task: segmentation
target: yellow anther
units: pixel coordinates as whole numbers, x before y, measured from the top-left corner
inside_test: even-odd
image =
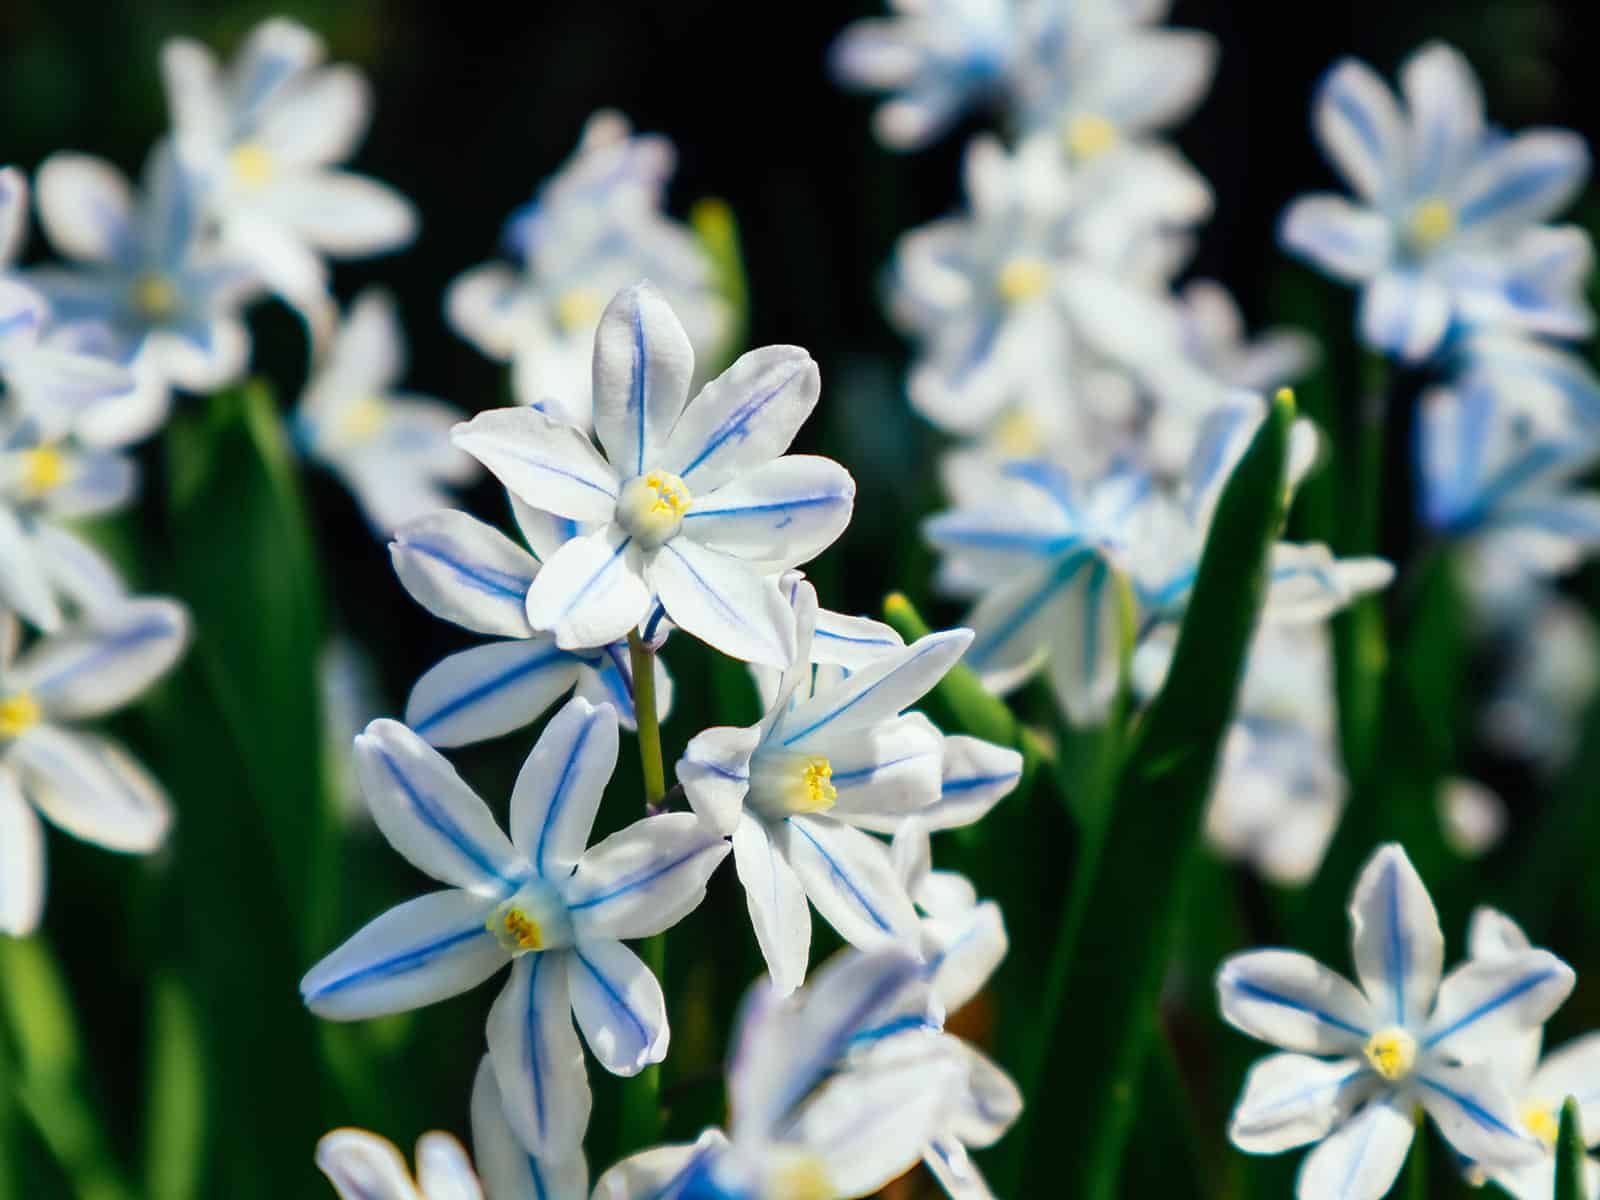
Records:
[[[633,478],[624,485],[618,501],[617,514],[619,523],[646,548],[657,547],[675,536],[693,502],[691,493],[680,477],[668,471],[652,470],[644,475]]]
[[[836,1200],[838,1193],[829,1178],[824,1163],[816,1155],[805,1155],[783,1165],[769,1178],[767,1192],[771,1200]]]
[[[489,920],[489,929],[509,949],[524,951],[536,951],[544,948],[543,932],[539,923],[518,907],[509,907],[492,915]]]
[[[1418,1046],[1414,1037],[1403,1028],[1391,1027],[1374,1033],[1364,1047],[1364,1055],[1374,1071],[1384,1079],[1393,1082],[1406,1078],[1415,1067],[1418,1054]]]
[[[135,308],[147,318],[159,320],[173,316],[180,306],[180,297],[174,283],[162,274],[151,272],[140,276],[133,282],[131,299]]]
[[[1096,114],[1080,114],[1069,119],[1064,130],[1064,140],[1068,154],[1074,159],[1085,160],[1097,157],[1113,147],[1118,139],[1117,127],[1104,117]]]
[[[652,471],[646,477],[646,484],[654,495],[651,511],[657,514],[671,514],[681,517],[690,507],[692,499],[681,478],[668,472]]]
[[[1036,420],[1028,413],[1019,409],[1012,409],[1001,416],[994,427],[993,440],[997,448],[1010,457],[1025,458],[1037,454],[1043,447],[1043,440]]]
[[[1019,303],[1037,298],[1044,293],[1050,283],[1050,270],[1047,264],[1038,258],[1027,256],[1019,256],[1010,260],[1001,268],[996,279],[996,287],[1001,297],[1009,303]]]
[[[29,692],[19,692],[0,698],[0,739],[13,739],[39,723],[43,718],[42,710]]]
[[[271,154],[258,143],[248,142],[235,147],[229,157],[231,170],[236,179],[248,187],[260,187],[270,180],[275,170],[275,164]]]
[[[563,328],[569,331],[586,329],[597,322],[603,310],[603,297],[594,288],[576,287],[567,290],[558,299],[555,308],[557,320]]]
[[[337,432],[341,440],[348,442],[363,442],[375,435],[383,426],[387,417],[387,407],[379,397],[366,397],[349,406],[340,417]]]
[[[800,770],[798,784],[789,806],[792,811],[799,813],[815,813],[828,811],[836,804],[838,793],[832,782],[833,773],[830,761],[826,757],[818,755],[804,760]]]
[[[1535,1137],[1550,1147],[1554,1147],[1559,1139],[1560,1123],[1559,1112],[1557,1106],[1544,1101],[1528,1101],[1520,1107],[1519,1116],[1524,1127]]]
[[[1455,231],[1457,223],[1455,210],[1446,200],[1435,197],[1420,202],[1411,210],[1407,223],[1407,236],[1413,248],[1424,253],[1434,249]]]
[[[48,493],[66,481],[69,471],[69,460],[55,447],[43,446],[23,452],[20,487],[25,497],[35,499]]]

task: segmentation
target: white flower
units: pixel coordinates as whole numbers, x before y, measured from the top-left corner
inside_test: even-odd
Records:
[[[535,509],[594,527],[570,540],[545,562],[527,595],[527,618],[535,629],[552,631],[561,649],[577,650],[608,646],[639,625],[658,602],[675,625],[732,657],[782,667],[793,658],[793,619],[773,577],[829,547],[849,523],[855,484],[843,467],[826,458],[782,454],[816,404],[820,385],[816,364],[799,347],[771,346],[748,352],[689,401],[694,355],[686,334],[661,293],[641,283],[613,298],[600,322],[594,354],[595,425],[603,455],[581,429],[527,409],[487,411],[455,432],[456,444],[485,464],[516,498]]]
[[[1498,1066],[1523,1129],[1543,1147],[1543,1157],[1531,1163],[1490,1169],[1481,1173],[1520,1200],[1550,1200],[1555,1195],[1556,1153],[1562,1107],[1569,1097],[1579,1101],[1581,1124],[1588,1147],[1600,1146],[1600,1034],[1590,1034],[1543,1056],[1542,1028],[1509,1045],[1498,1058]],[[1482,907],[1473,914],[1469,935],[1469,950],[1474,961],[1499,962],[1528,952],[1532,945],[1515,921],[1498,912]],[[1600,1185],[1600,1161],[1590,1158],[1587,1171],[1590,1192]],[[1474,1169],[1471,1176],[1477,1180],[1481,1171]]]
[[[327,272],[319,256],[360,257],[400,247],[414,238],[418,218],[409,202],[384,184],[335,167],[353,154],[371,118],[370,86],[354,67],[322,64],[326,49],[315,33],[283,17],[262,22],[248,35],[235,62],[224,71],[207,48],[189,39],[173,39],[163,47],[161,63],[177,151],[199,180],[199,200],[225,245],[251,262],[266,283],[317,322],[326,310]]]
[[[361,1129],[343,1128],[324,1135],[317,1144],[316,1163],[342,1200],[484,1200],[485,1193],[459,1141],[444,1132],[433,1132],[423,1135],[416,1148],[417,1174],[414,1182],[401,1154],[390,1141]]]
[[[577,652],[560,649],[552,634],[536,632],[527,619],[527,596],[543,562],[578,532],[571,522],[538,513],[513,500],[514,513],[532,554],[484,522],[456,510],[440,510],[399,527],[389,549],[397,574],[414,599],[438,617],[477,632],[503,639],[450,655],[426,672],[414,685],[405,709],[406,725],[434,746],[453,747],[498,736],[528,725],[570,689],[594,703],[611,702],[625,727],[634,728],[631,667],[625,642]],[[671,705],[672,681],[659,657],[655,659],[658,716],[664,718]]]
[[[1583,717],[1600,681],[1600,632],[1586,609],[1550,588],[1539,588],[1528,605],[1513,610],[1514,618],[1504,622],[1499,630],[1507,639],[1505,673],[1489,695],[1482,717],[1483,736],[1500,752],[1527,758],[1546,773],[1557,770],[1570,759],[1579,742]]]
[[[1185,348],[1189,356],[1227,387],[1267,394],[1294,383],[1313,369],[1318,359],[1318,344],[1308,333],[1292,328],[1271,328],[1252,339],[1248,337],[1242,315],[1227,287],[1212,279],[1194,279],[1185,285],[1178,297],[1185,325]]]
[[[581,1148],[550,1157],[531,1154],[518,1140],[505,1115],[505,1110],[491,1055],[480,1060],[471,1095],[471,1117],[474,1151],[487,1200],[527,1200],[547,1197],[553,1200],[570,1197],[580,1200],[590,1192],[587,1161]]]
[[[1442,783],[1437,799],[1437,809],[1447,844],[1466,860],[1482,857],[1502,839],[1508,823],[1508,814],[1501,798],[1485,785],[1463,777],[1450,777]]]
[[[653,936],[674,924],[703,900],[706,881],[729,847],[688,812],[647,817],[586,850],[584,846],[616,759],[619,737],[614,710],[574,698],[550,721],[521,771],[511,801],[510,840],[500,831],[486,806],[437,752],[397,721],[375,721],[357,742],[356,753],[364,790],[379,829],[410,862],[449,886],[400,905],[374,920],[308,972],[300,987],[310,1009],[323,1017],[350,1021],[411,1009],[467,991],[510,963],[513,971],[488,1016],[488,1041],[506,1117],[529,1152],[560,1159],[578,1147],[588,1120],[590,1095],[573,1016],[603,1067],[628,1076],[665,1057],[669,1034],[661,984],[622,940]]]
[[[1360,990],[1317,962],[1293,951],[1265,950],[1236,955],[1224,963],[1216,978],[1222,1016],[1238,1029],[1290,1051],[1263,1059],[1252,1068],[1229,1129],[1234,1144],[1249,1153],[1272,1153],[1320,1142],[1301,1167],[1297,1190],[1300,1200],[1377,1200],[1393,1186],[1415,1133],[1414,1108],[1424,1108],[1457,1153],[1488,1168],[1511,1167],[1538,1159],[1539,1144],[1526,1133],[1494,1067],[1496,1057],[1538,1028],[1571,992],[1575,978],[1568,966],[1545,951],[1529,950],[1492,961],[1474,959],[1441,979],[1445,945],[1433,904],[1403,849],[1393,844],[1380,849],[1360,876],[1351,902],[1352,943]]]
[[[911,1054],[875,1067],[861,1062],[842,1070],[858,1037],[892,1015],[937,1009],[929,997],[922,963],[903,950],[883,950],[872,953],[845,952],[823,967],[801,993],[782,999],[759,983],[745,1002],[726,1081],[734,1117],[728,1135],[711,1128],[692,1144],[659,1147],[625,1159],[599,1178],[593,1200],[643,1200],[664,1196],[708,1196],[761,1200],[870,1195],[914,1165],[960,1095],[964,1083],[959,1063],[946,1053]]]
[[[1314,103],[1313,124],[1322,148],[1357,198],[1320,193],[1299,198],[1284,212],[1279,236],[1286,246],[1332,275],[1362,285],[1360,332],[1368,345],[1412,362],[1426,359],[1436,351],[1453,325],[1485,322],[1564,337],[1585,336],[1593,321],[1578,293],[1590,254],[1585,235],[1576,230],[1541,227],[1581,188],[1590,164],[1583,140],[1567,131],[1541,129],[1510,136],[1491,134],[1485,122],[1481,90],[1466,60],[1450,46],[1430,42],[1407,59],[1399,72],[1405,108],[1368,66],[1352,58],[1339,61],[1322,81]]]
[[[931,634],[912,645],[878,654],[853,674],[812,667],[816,598],[810,583],[790,580],[798,632],[797,653],[761,723],[748,728],[716,727],[692,739],[676,769],[691,807],[717,832],[732,834],[736,869],[746,893],[752,924],[779,995],[793,991],[804,978],[810,950],[810,902],[848,942],[864,949],[916,940],[917,923],[912,901],[893,868],[887,846],[863,830],[891,833],[914,816],[940,827],[974,821],[1014,785],[1022,768],[1016,753],[963,738],[948,763],[965,782],[946,791],[946,738],[921,714],[904,712],[944,677],[971,639],[966,629]]]
[[[932,4],[911,0],[890,0],[894,16],[857,20],[840,33],[829,52],[831,69],[840,82],[854,88],[897,93],[876,111],[873,122],[877,137],[888,147],[903,150],[916,149],[935,139],[970,107],[1002,92],[1016,63],[1021,24],[1019,0],[936,0]]]
[[[451,284],[445,302],[451,327],[489,357],[513,363],[513,385],[518,401],[587,430],[592,428],[591,365],[596,329],[608,298],[642,278],[652,279],[682,322],[699,360],[717,362],[730,332],[732,311],[717,291],[710,256],[690,230],[662,213],[664,191],[674,168],[675,153],[671,143],[659,135],[635,135],[622,115],[604,110],[589,119],[573,158],[540,186],[533,201],[514,213],[503,235],[504,250],[518,266],[493,261],[466,271]]]
[[[336,471],[356,495],[372,527],[385,537],[405,522],[449,504],[447,486],[468,484],[477,474],[476,464],[451,445],[449,430],[461,418],[460,410],[434,399],[394,390],[404,372],[406,348],[392,299],[385,291],[369,290],[357,297],[325,360],[311,378],[300,401],[294,424],[296,438],[306,453]]]
[[[76,727],[78,722],[117,710],[130,703],[173,666],[187,644],[189,623],[186,611],[173,600],[144,598],[127,601],[65,631],[39,640],[18,655],[19,631],[16,620],[0,614],[0,932],[24,936],[37,926],[44,899],[45,865],[41,817],[73,836],[114,851],[143,854],[155,850],[164,839],[171,820],[170,804],[159,785],[114,742]]]

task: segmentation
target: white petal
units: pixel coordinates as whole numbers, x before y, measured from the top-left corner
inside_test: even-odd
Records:
[[[1393,844],[1380,848],[1365,867],[1355,887],[1350,906],[1353,952],[1358,974],[1376,1022],[1414,1029],[1421,1027],[1434,1002],[1442,973],[1443,937],[1436,910],[1419,875],[1401,847]]]
[[[659,1147],[629,1156],[606,1171],[597,1182],[592,1200],[660,1200],[664,1197],[682,1195],[688,1179],[699,1177],[709,1164],[727,1149],[727,1140],[719,1130],[707,1129],[695,1143]]]
[[[1468,933],[1469,953],[1473,959],[1495,959],[1516,955],[1533,948],[1531,942],[1517,923],[1509,916],[1487,907],[1480,907],[1472,913]]]
[[[421,1200],[403,1158],[395,1146],[388,1140],[363,1130],[347,1128],[333,1131],[318,1141],[315,1158],[316,1165],[328,1179],[342,1200]]]
[[[1461,170],[1481,150],[1484,131],[1484,101],[1481,88],[1466,58],[1453,47],[1433,41],[1413,53],[1401,67],[1400,80],[1411,118],[1411,153],[1412,189],[1418,194],[1427,194],[1458,178]]]
[[[683,533],[712,550],[760,564],[769,572],[788,569],[814,558],[834,542],[848,525],[853,510],[855,483],[846,470],[831,459],[806,455],[781,457],[738,478],[711,493],[697,497],[684,518]]]
[[[171,668],[187,646],[190,625],[187,610],[176,601],[142,597],[95,614],[93,623],[38,643],[15,663],[14,681],[32,692],[45,712],[53,717],[78,718],[98,715],[120,708],[142,693]]]
[[[1287,1049],[1317,1054],[1351,1054],[1359,1051],[1373,1031],[1374,1020],[1387,1020],[1383,1013],[1375,1014],[1366,999],[1349,982],[1304,954],[1279,950],[1245,952],[1228,959],[1218,972],[1217,984],[1221,1014],[1225,1020],[1247,1034]]]
[[[412,597],[436,616],[477,632],[504,637],[525,637],[531,631],[526,619],[525,602],[527,591],[539,569],[537,561],[496,529],[460,511],[444,510],[411,521],[396,530],[389,549],[397,575]]]
[[[92,262],[107,262],[126,258],[134,252],[131,220],[132,196],[125,177],[106,161],[83,154],[57,152],[42,164],[36,175],[36,203],[44,230],[58,252],[69,258]]]
[[[1283,246],[1338,278],[1350,281],[1366,280],[1378,274],[1390,261],[1394,252],[1394,235],[1390,223],[1378,212],[1358,206],[1340,196],[1317,194],[1295,198],[1284,212],[1279,225],[1279,238]]]
[[[449,748],[489,739],[529,725],[575,685],[584,661],[556,647],[550,635],[536,635],[528,639],[497,642],[452,654],[424,673],[414,685],[406,705],[406,724],[432,745]]]
[[[513,841],[541,877],[552,879],[567,877],[581,860],[600,802],[616,764],[619,742],[616,713],[609,705],[595,706],[577,697],[566,704],[548,724],[518,774],[511,801],[511,829]]]
[[[831,782],[838,795],[829,816],[875,831],[890,832],[907,817],[936,803],[940,795],[944,736],[920,714],[909,714],[881,721],[865,728],[829,734],[827,757],[832,771]]]
[[[1354,190],[1368,201],[1380,201],[1397,182],[1407,163],[1408,150],[1405,121],[1389,88],[1364,62],[1346,58],[1329,70],[1319,85],[1314,102],[1312,125],[1326,155]]]
[[[461,890],[451,889],[419,896],[380,915],[312,968],[301,982],[301,992],[309,1009],[328,1020],[356,1020],[410,1010],[465,992],[490,977],[507,962],[505,954],[485,925],[495,902]]]
[[[831,689],[795,707],[779,723],[777,737],[783,746],[790,749],[825,748],[828,739],[898,715],[928,693],[959,659],[974,638],[970,630],[958,629],[928,634],[900,652],[885,655]]]
[[[1449,328],[1453,312],[1451,294],[1443,284],[1418,272],[1388,271],[1374,279],[1365,289],[1361,298],[1359,318],[1362,338],[1369,346],[1400,357],[1409,362],[1419,362],[1430,356],[1439,346]]]
[[[948,1012],[954,1013],[972,1000],[986,985],[1008,951],[1009,942],[999,906],[994,901],[986,901],[959,915],[928,917],[923,924],[934,994]]]
[[[629,1077],[666,1057],[670,1035],[663,992],[654,974],[633,952],[619,942],[603,940],[583,941],[571,951],[570,977],[572,1010],[592,1052],[608,1072]]]
[[[1532,130],[1508,137],[1479,159],[1456,197],[1458,222],[1462,229],[1477,232],[1509,232],[1521,226],[1550,219],[1566,206],[1583,184],[1589,169],[1589,154],[1583,138],[1566,130]]]
[[[977,672],[991,690],[1009,689],[1031,672],[1032,667],[1044,659],[1052,632],[1066,620],[1065,589],[1096,560],[1092,552],[1084,550],[1063,555],[1030,570],[1016,573],[988,591],[966,618],[975,635],[967,665]]]
[[[689,812],[648,816],[607,837],[583,854],[575,872],[559,883],[580,938],[643,938],[664,931],[696,908],[704,898],[707,880],[729,851],[728,842]]]
[[[1296,1200],[1379,1200],[1390,1191],[1404,1164],[1415,1130],[1411,1115],[1383,1100],[1374,1101],[1320,1144],[1305,1159],[1297,1176]]]
[[[416,1148],[417,1182],[427,1200],[484,1200],[482,1189],[462,1145],[451,1135],[436,1131],[422,1135]]]
[[[20,521],[8,506],[0,506],[0,611],[10,610],[44,632],[52,632],[60,627],[62,616],[34,547]]]
[[[979,820],[1016,787],[1022,776],[1023,758],[1018,751],[965,735],[951,735],[944,738],[940,799],[918,814],[918,822],[931,831],[962,827]]]
[[[1472,960],[1451,972],[1442,982],[1422,1040],[1424,1049],[1437,1049],[1447,1056],[1462,1061],[1480,1061],[1508,1041],[1540,1028],[1572,991],[1577,978],[1569,966],[1544,950],[1530,950],[1500,958]]]
[[[799,878],[811,903],[847,941],[865,950],[889,943],[915,944],[917,918],[911,902],[895,872],[886,844],[863,832],[825,818],[791,816],[777,833],[779,849]]]
[[[676,779],[684,787],[686,799],[695,813],[720,835],[732,834],[739,824],[749,786],[751,757],[759,741],[758,728],[715,727],[703,731],[690,740],[675,768]]]
[[[572,1019],[572,984],[579,967],[569,950],[530,953],[516,960],[509,979],[492,1006],[487,1025],[489,1055],[506,1119],[527,1153],[560,1161],[579,1150],[588,1124],[592,1101],[582,1050]]]
[[[847,615],[819,609],[816,615],[810,656],[814,662],[843,667],[850,671],[859,670],[886,653],[903,648],[904,640],[889,625],[864,617]]]
[[[952,1038],[953,1047],[965,1061],[967,1069],[966,1094],[953,1122],[953,1130],[964,1144],[974,1147],[985,1147],[994,1144],[1007,1132],[1021,1114],[1023,1098],[1015,1082],[996,1064],[981,1052],[968,1044]]]
[[[411,202],[386,184],[347,171],[319,169],[296,174],[277,183],[269,183],[265,192],[255,199],[255,207],[317,249],[334,256],[364,256],[403,246],[415,237],[419,219]]]
[[[811,932],[810,907],[797,875],[777,851],[765,827],[756,817],[747,814],[737,823],[732,839],[736,869],[745,892],[751,923],[777,995],[788,996],[804,981],[809,956]]]
[[[37,525],[33,532],[33,544],[38,560],[50,582],[92,622],[102,614],[113,614],[122,609],[128,599],[126,586],[113,563],[95,547],[63,526],[52,524]]]
[[[588,1194],[588,1166],[581,1150],[559,1160],[540,1159],[529,1154],[516,1137],[507,1120],[491,1060],[486,1055],[477,1072],[470,1102],[474,1152],[480,1177],[488,1200],[521,1200],[529,1196],[583,1197]]]
[[[486,410],[453,432],[454,445],[482,462],[515,496],[536,509],[581,521],[609,521],[615,513],[618,490],[618,475],[581,431],[528,408]]]
[[[1419,1069],[1414,1084],[1415,1093],[1447,1141],[1466,1160],[1490,1166],[1511,1166],[1539,1159],[1543,1152],[1543,1145],[1522,1131],[1517,1109],[1488,1065],[1459,1066],[1433,1060]]]
[[[808,353],[798,347],[775,345],[746,352],[693,399],[675,426],[661,458],[662,465],[680,475],[695,494],[709,491],[782,455],[816,405],[820,392],[820,373]]]
[[[757,567],[679,536],[658,548],[646,566],[647,579],[674,625],[725,654],[749,662],[784,668],[794,659],[795,639],[793,614],[773,578],[764,578]]]
[[[631,540],[615,526],[607,526],[592,535],[573,538],[545,563],[527,594],[527,616],[534,628],[552,632],[559,647],[571,650],[603,647],[620,640],[646,617],[651,605],[651,591],[639,573],[639,552]]]
[[[1328,1061],[1296,1054],[1278,1054],[1258,1061],[1250,1071],[1230,1122],[1229,1137],[1236,1146],[1250,1154],[1276,1153],[1323,1139],[1344,1121],[1370,1088],[1370,1075],[1359,1060]]]
[[[1566,1044],[1548,1054],[1533,1077],[1527,1092],[1534,1097],[1562,1100],[1569,1096],[1578,1099],[1581,1110],[1581,1122],[1587,1144],[1592,1147],[1600,1143],[1600,1034],[1592,1034]]]
[[[26,175],[16,166],[0,168],[0,269],[11,269],[22,253],[26,239],[28,222],[28,185]]]
[[[7,762],[19,773],[26,795],[51,824],[77,837],[112,851],[146,854],[161,845],[173,821],[170,802],[148,775],[112,744],[90,735],[38,724],[16,739],[9,748]]]
[[[43,829],[38,819],[24,798],[17,776],[0,762],[0,934],[16,937],[28,936],[36,930],[44,903],[46,866]]]
[[[372,106],[371,87],[359,71],[350,66],[337,65],[318,68],[296,81],[295,88],[265,109],[254,136],[278,162],[300,166],[332,164],[348,159],[354,152],[370,120]]]
[[[495,821],[488,808],[441,755],[407,727],[388,718],[373,721],[355,741],[356,768],[374,820],[392,846],[409,861],[434,878],[496,899],[513,890],[528,871],[525,863]]]
[[[1056,621],[1049,643],[1049,676],[1054,692],[1073,725],[1097,725],[1105,722],[1119,686],[1124,644],[1133,638],[1132,598],[1125,580],[1097,555],[1086,569],[1076,572],[1050,606]]]
[[[694,370],[694,352],[684,328],[661,293],[650,283],[642,282],[614,296],[601,317],[595,340],[593,388],[595,430],[600,442],[622,479],[644,474],[650,467],[670,465],[662,451],[689,398],[690,381]]]

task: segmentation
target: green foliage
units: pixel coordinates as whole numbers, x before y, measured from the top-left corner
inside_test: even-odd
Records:
[[[1581,1123],[1580,1107],[1577,1099],[1569,1097],[1565,1101],[1561,1115],[1556,1152],[1556,1175],[1554,1200],[1589,1200],[1586,1174],[1587,1166],[1586,1148]]]

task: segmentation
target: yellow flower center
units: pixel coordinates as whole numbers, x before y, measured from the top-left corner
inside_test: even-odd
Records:
[[[1387,1081],[1396,1082],[1407,1077],[1415,1066],[1418,1054],[1418,1046],[1414,1037],[1403,1028],[1391,1027],[1374,1033],[1364,1047],[1364,1055],[1374,1071]]]
[[[168,277],[156,272],[148,272],[139,276],[132,285],[132,302],[135,308],[148,319],[159,320],[174,316],[180,306],[180,297],[176,287]]]
[[[618,501],[617,521],[647,549],[663,544],[678,533],[685,515],[692,505],[692,495],[680,477],[668,471],[652,470],[625,483]]]
[[[1558,1107],[1548,1102],[1535,1100],[1524,1103],[1518,1111],[1522,1124],[1532,1135],[1550,1147],[1554,1147],[1559,1139],[1560,1119]]]
[[[789,805],[791,811],[799,813],[816,813],[828,811],[836,804],[838,792],[832,781],[833,772],[830,761],[825,756],[817,755],[804,760],[800,770],[797,785]]]
[[[1009,456],[1018,457],[1028,457],[1038,452],[1042,447],[1043,440],[1037,423],[1031,415],[1021,409],[1012,409],[1001,416],[994,429],[993,438],[996,447]]]
[[[1068,154],[1074,159],[1085,160],[1097,157],[1113,147],[1118,139],[1117,127],[1104,117],[1097,114],[1080,114],[1069,119],[1064,130],[1063,137]]]
[[[21,490],[26,497],[35,499],[48,493],[66,481],[69,469],[68,459],[55,447],[38,447],[22,453]]]
[[[1005,264],[999,272],[996,281],[997,290],[1003,299],[1013,304],[1035,299],[1044,293],[1050,283],[1050,271],[1048,265],[1040,259],[1029,256],[1018,256]]]
[[[836,1200],[838,1194],[828,1177],[825,1165],[817,1155],[804,1155],[778,1168],[768,1181],[767,1196],[772,1200]]]
[[[557,301],[555,309],[558,322],[567,331],[582,330],[597,322],[603,310],[603,297],[593,289],[585,287],[574,287],[564,292]]]
[[[229,157],[229,163],[233,175],[247,187],[256,188],[268,182],[274,173],[275,165],[271,154],[258,143],[246,142],[233,149]]]
[[[488,929],[508,952],[515,954],[541,950],[545,945],[543,931],[539,923],[521,908],[512,903],[497,908],[491,915],[486,924]]]
[[[366,397],[349,406],[341,416],[338,425],[338,433],[342,440],[350,442],[363,442],[375,435],[384,425],[387,415],[387,408],[379,397]]]
[[[1412,209],[1407,221],[1407,236],[1413,248],[1420,253],[1432,251],[1455,231],[1457,223],[1456,210],[1446,201],[1435,196],[1419,203]]]
[[[0,739],[14,739],[42,721],[42,710],[29,692],[19,692],[0,698]]]

